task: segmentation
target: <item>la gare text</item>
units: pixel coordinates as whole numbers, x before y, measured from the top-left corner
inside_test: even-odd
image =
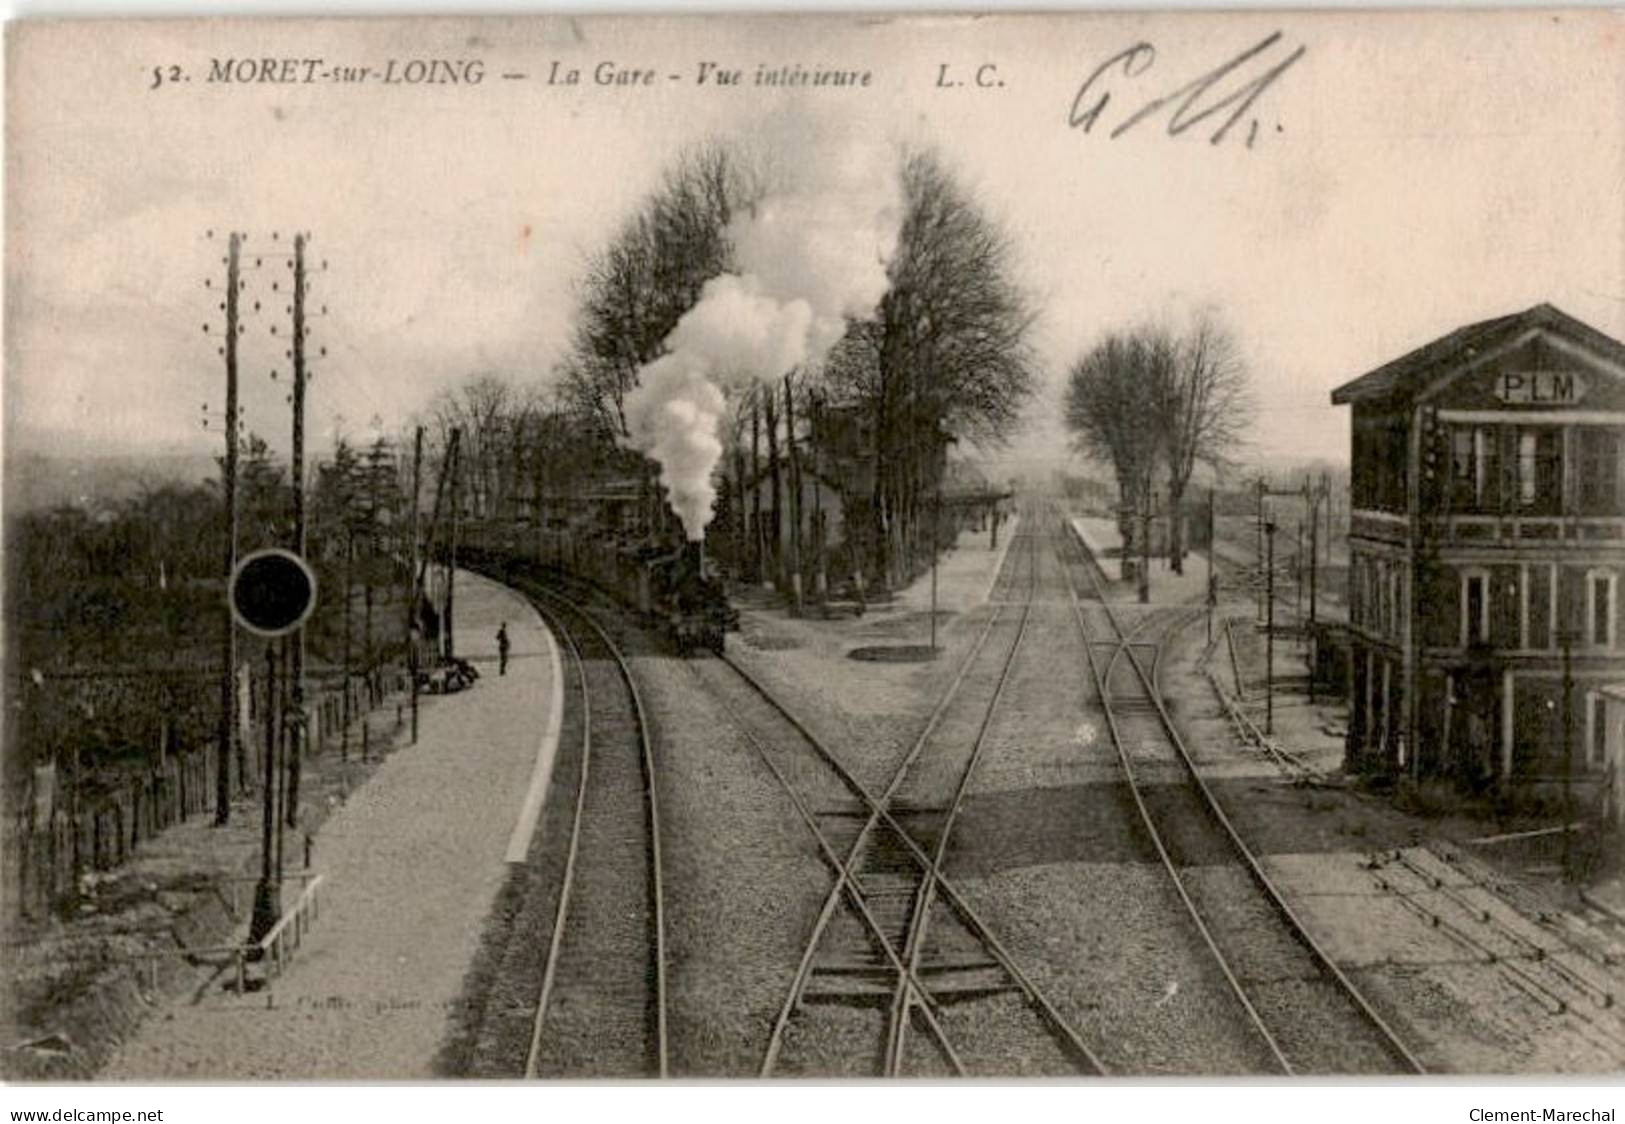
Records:
[[[606,59],[584,67],[553,59],[538,73],[502,72],[501,77],[508,80],[532,80],[544,85],[566,87],[651,87],[668,83],[712,87],[833,87],[868,88],[874,83],[873,71],[823,64],[758,62],[745,68],[704,59],[681,69],[663,69]],[[208,84],[255,85],[364,84],[419,86],[478,86],[493,74],[483,59],[420,58],[388,59],[372,66],[318,57],[241,57],[211,58],[203,80]],[[192,82],[192,74],[179,64],[153,67],[152,87]]]

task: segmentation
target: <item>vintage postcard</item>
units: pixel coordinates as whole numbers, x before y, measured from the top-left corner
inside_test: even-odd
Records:
[[[1625,1072],[1625,22],[1613,11],[19,20],[5,34],[3,1077],[22,1082],[712,1078],[1604,1077]],[[1562,1119],[1613,1119],[1611,1106],[1564,1102]]]

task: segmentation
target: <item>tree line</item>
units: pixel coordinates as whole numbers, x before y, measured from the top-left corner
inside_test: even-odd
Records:
[[[1008,237],[937,153],[922,150],[897,155],[903,212],[896,252],[887,265],[890,286],[871,318],[849,322],[844,336],[815,369],[797,368],[774,384],[758,383],[732,393],[723,423],[719,496],[707,538],[710,554],[739,578],[775,582],[782,590],[827,577],[900,585],[927,566],[936,546],[934,497],[951,445],[995,446],[1009,437],[1037,384],[1030,300],[1016,282],[1017,263]],[[713,142],[682,153],[582,270],[572,338],[550,381],[525,389],[494,374],[481,375],[440,397],[430,409],[434,464],[441,463],[453,427],[461,433],[465,512],[472,517],[545,518],[548,499],[588,488],[592,481],[639,481],[653,493],[651,463],[627,448],[626,402],[642,367],[664,354],[667,338],[709,280],[734,267],[729,223],[763,198],[763,170],[742,148]],[[839,502],[842,541],[833,541],[827,510]]]
[[[75,755],[87,772],[126,759],[141,762],[160,744],[171,750],[210,741],[218,720],[219,641],[227,578],[220,570],[226,524],[220,479],[147,485],[127,500],[97,507],[65,506],[14,515],[8,522],[6,548],[12,647],[7,765],[10,771]],[[399,655],[405,637],[408,500],[397,443],[380,437],[361,445],[340,438],[328,460],[312,466],[308,497],[310,558],[321,592],[305,634],[313,672],[320,677],[362,674]],[[237,485],[239,554],[293,542],[293,490],[287,467],[256,434],[240,438]]]
[[[1064,420],[1076,450],[1110,468],[1118,487],[1118,521],[1126,559],[1139,552],[1152,518],[1166,518],[1168,556],[1174,572],[1181,572],[1185,550],[1182,511],[1186,492],[1198,463],[1222,472],[1245,435],[1254,411],[1246,369],[1234,337],[1211,312],[1203,312],[1185,329],[1154,323],[1110,332],[1069,367],[1064,395]]]

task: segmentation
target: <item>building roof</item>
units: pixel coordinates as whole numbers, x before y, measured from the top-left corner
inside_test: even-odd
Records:
[[[1621,682],[1606,685],[1599,690],[1601,694],[1610,698],[1625,701],[1625,682]]]
[[[1336,388],[1331,395],[1332,404],[1341,405],[1367,399],[1395,396],[1412,397],[1430,382],[1456,364],[1533,328],[1543,328],[1568,338],[1625,366],[1625,345],[1545,302],[1523,311],[1470,324],[1449,333]]]

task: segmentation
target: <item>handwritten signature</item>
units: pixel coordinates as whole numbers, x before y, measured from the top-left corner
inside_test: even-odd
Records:
[[[1172,104],[1178,103],[1167,122],[1168,135],[1176,136],[1224,113],[1209,141],[1218,145],[1266,91],[1307,52],[1302,45],[1260,73],[1250,64],[1272,50],[1283,36],[1277,31],[1215,68],[1172,91],[1150,101],[1112,128],[1108,136],[1115,139]],[[1108,58],[1089,75],[1075,94],[1068,117],[1068,126],[1089,132],[1101,121],[1113,99],[1106,75],[1117,69],[1127,78],[1136,78],[1151,68],[1158,52],[1152,44],[1142,41]],[[1259,119],[1252,117],[1247,131],[1246,144],[1252,148],[1259,131]]]

